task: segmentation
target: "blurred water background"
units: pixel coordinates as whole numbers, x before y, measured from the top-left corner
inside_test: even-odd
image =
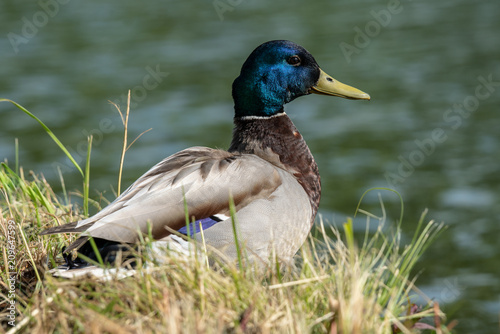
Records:
[[[113,200],[123,134],[120,117],[108,101],[114,101],[125,107],[127,89],[133,90],[129,132],[131,138],[152,127],[127,153],[123,181],[126,187],[160,159],[192,145],[227,148],[231,137],[232,113],[231,85],[247,55],[260,43],[274,39],[288,39],[304,46],[314,55],[321,67],[335,78],[371,94],[371,102],[345,100],[314,95],[300,98],[285,108],[307,141],[321,169],[323,192],[320,213],[332,224],[339,224],[352,215],[363,192],[372,187],[392,187],[401,193],[405,202],[404,237],[409,239],[423,210],[429,208],[427,218],[445,222],[449,228],[430,249],[419,264],[419,287],[433,299],[438,300],[450,319],[459,319],[458,333],[498,333],[500,304],[500,203],[499,184],[500,118],[498,114],[500,99],[500,1],[377,1],[373,0],[308,2],[240,0],[139,2],[135,1],[49,1],[0,3],[0,96],[17,101],[43,120],[82,163],[84,159],[88,134],[95,135],[91,163],[91,186],[93,199],[99,200],[99,193]],[[81,190],[81,176],[35,121],[4,101],[0,106],[0,157],[13,166],[15,158],[15,138],[19,138],[19,160],[24,169],[44,174],[56,190],[61,189],[56,167],[62,168],[67,190]],[[381,191],[390,226],[399,218],[399,200],[394,194]],[[382,213],[376,192],[369,193],[362,207],[378,215]],[[364,221],[357,222],[359,230],[364,230]]]

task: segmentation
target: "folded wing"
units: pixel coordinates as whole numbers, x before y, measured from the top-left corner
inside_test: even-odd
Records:
[[[185,203],[190,218],[200,219],[219,214],[229,214],[229,200],[231,196],[237,210],[245,207],[255,200],[270,198],[275,190],[281,185],[282,180],[276,166],[254,155],[235,154],[224,151],[201,147],[193,147],[177,153],[163,160],[142,176],[112,203],[95,215],[85,220],[45,230],[42,234],[48,234],[68,232],[81,232],[85,235],[119,242],[134,243],[138,237],[138,232],[147,233],[150,228],[154,239],[160,239],[170,234],[166,227],[177,230],[185,225]]]

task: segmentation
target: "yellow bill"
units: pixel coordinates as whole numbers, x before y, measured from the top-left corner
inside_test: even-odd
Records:
[[[318,81],[316,85],[312,87],[312,93],[335,96],[341,97],[349,99],[355,99],[370,100],[369,94],[355,88],[342,83],[334,79],[330,76],[320,69],[320,76]]]

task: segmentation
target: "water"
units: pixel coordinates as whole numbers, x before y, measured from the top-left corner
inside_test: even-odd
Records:
[[[326,219],[340,223],[353,212],[362,193],[370,187],[393,187],[401,193],[405,202],[405,232],[410,236],[423,209],[429,208],[428,218],[446,222],[449,228],[429,250],[418,266],[420,287],[432,298],[437,299],[450,318],[461,321],[456,331],[463,333],[497,333],[500,307],[499,263],[500,247],[498,154],[500,147],[500,118],[497,114],[500,101],[500,85],[484,86],[484,81],[500,82],[500,20],[500,3],[496,1],[403,1],[399,3],[381,1],[301,2],[243,0],[229,2],[225,12],[217,11],[211,1],[139,3],[131,1],[50,3],[48,7],[36,2],[22,4],[4,3],[0,12],[0,96],[15,100],[40,117],[71,150],[77,159],[84,160],[87,134],[94,134],[91,177],[94,199],[100,191],[110,200],[116,183],[122,136],[121,120],[108,100],[124,105],[126,92],[131,88],[133,105],[128,134],[132,138],[152,127],[127,153],[123,179],[126,186],[160,159],[186,147],[197,145],[227,148],[232,128],[231,84],[249,53],[262,42],[273,39],[290,39],[306,47],[326,72],[338,79],[370,93],[372,102],[352,101],[319,96],[302,97],[288,106],[287,111],[306,139],[319,165],[324,189],[320,211]],[[20,163],[25,169],[43,173],[58,188],[58,179],[55,166],[62,168],[68,190],[81,189],[81,177],[36,122],[5,102],[0,107],[0,157],[14,162],[14,139],[19,138]],[[391,193],[381,193],[392,223],[399,215],[398,198]],[[363,208],[381,213],[375,191],[367,197]]]

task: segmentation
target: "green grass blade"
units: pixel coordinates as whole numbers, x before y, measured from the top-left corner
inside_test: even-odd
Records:
[[[16,173],[19,173],[19,142],[17,137],[15,140],[15,169]]]
[[[0,102],[9,102],[11,103],[24,112],[29,116],[36,120],[53,140],[66,155],[81,174],[83,178],[84,174],[82,170],[78,164],[74,159],[67,149],[65,147],[48,127],[38,118],[33,114],[26,109],[24,107],[13,101],[8,99],[0,98]]]
[[[190,240],[192,235],[191,234],[190,227],[191,229],[190,223],[189,212],[188,207],[187,200],[185,195],[184,186],[182,186],[183,199],[183,203],[185,216],[185,220],[187,231],[187,236],[188,240]]]
[[[230,195],[229,202],[229,206],[232,225],[233,232],[234,236],[236,250],[238,262],[239,269],[243,268],[243,264],[241,251],[241,247],[239,241],[237,225],[236,216],[236,211],[233,198]]]
[[[89,242],[96,256],[96,258],[100,266],[104,266],[104,263],[100,253],[98,249],[94,239],[91,237],[89,237]],[[78,252],[78,256],[81,256],[84,260],[88,262],[89,258],[86,259],[82,257],[83,255],[79,253]]]
[[[93,136],[89,136],[88,139],[88,147],[87,154],[85,171],[83,189],[83,207],[85,216],[88,216],[89,210],[88,211],[89,203],[89,199],[90,167],[90,161],[92,142]]]
[[[394,193],[399,197],[400,201],[401,209],[399,223],[400,224],[402,223],[404,214],[404,204],[403,199],[400,193],[394,189],[382,187],[376,187],[368,189],[364,192],[359,201],[354,214],[354,218],[359,211],[360,206],[364,197],[370,192],[374,190],[384,190],[389,191]]]

